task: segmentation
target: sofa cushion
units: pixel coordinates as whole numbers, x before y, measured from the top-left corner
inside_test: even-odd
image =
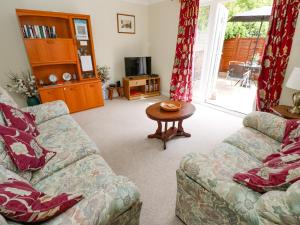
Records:
[[[0,103],[0,108],[2,111],[3,117],[7,126],[9,127],[13,127],[26,132],[36,137],[37,136],[39,135],[39,132],[35,123],[35,115],[31,113],[27,112],[23,112],[23,111],[14,107],[10,106],[6,104]]]
[[[116,176],[108,166],[101,156],[95,154],[82,159],[46,178],[37,183],[35,186],[38,190],[42,190],[48,194],[53,195],[62,192],[73,192],[84,193],[84,199],[70,211],[67,212],[68,218],[64,213],[56,219],[56,221],[48,224],[60,224],[58,221],[63,221],[62,218],[67,218],[63,225],[76,224],[85,224],[84,221],[89,221],[88,225],[97,225],[106,224],[107,220],[111,221],[112,220],[130,208],[133,204],[139,200],[139,195],[136,186],[127,178],[120,176]]]
[[[31,181],[33,184],[46,177],[51,175],[57,171],[64,168],[73,163],[87,156],[98,152],[97,146],[93,143],[87,135],[70,115],[66,115],[48,121],[41,124],[38,127],[40,131],[40,134],[37,139],[41,145],[47,149],[51,150],[56,152],[56,156],[49,161],[43,168],[38,171],[34,172]]]
[[[257,218],[254,208],[255,203],[259,198],[261,194],[254,191],[233,181],[232,178],[234,174],[240,171],[245,171],[263,164],[260,161],[239,149],[238,148],[227,143],[222,143],[217,146],[213,152],[208,155],[204,155],[195,153],[187,155],[181,162],[181,170],[189,177],[208,191],[214,193],[222,199],[226,201],[231,209],[243,216],[246,220],[250,221]]]
[[[49,196],[42,192],[36,190],[27,182],[20,181],[16,179],[11,178],[4,182],[5,183],[0,183],[0,212],[7,217],[15,221],[24,222],[28,222],[32,223],[41,222],[48,220],[64,212],[70,208],[82,199],[82,195],[75,195],[63,193],[53,197]]]
[[[251,128],[243,128],[239,130],[239,131],[225,139],[224,142],[228,143],[240,149],[246,153],[257,159],[261,161],[267,156],[273,153],[276,153],[280,151],[281,147],[281,143],[258,131]]]
[[[234,175],[233,180],[246,186],[258,192],[263,193],[272,190],[285,190],[293,183],[300,180],[300,151],[280,156],[268,161],[261,166],[256,168],[251,169],[245,172],[239,172]]]
[[[33,136],[23,131],[13,128],[7,127],[0,125],[0,135],[3,139],[5,143],[5,147],[12,160],[20,171],[24,171],[31,170],[31,171],[41,169],[55,154],[55,152],[49,151],[44,148],[35,140]]]
[[[14,163],[13,162],[10,157],[7,153],[5,149],[5,144],[4,146],[3,139],[2,141],[0,137],[0,166],[2,166],[7,169],[15,173],[16,173],[28,181],[31,179],[32,175],[31,171],[25,171],[23,172],[18,170]]]

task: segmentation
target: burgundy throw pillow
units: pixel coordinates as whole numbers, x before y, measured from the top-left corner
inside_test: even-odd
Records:
[[[31,223],[42,222],[50,219],[64,212],[76,204],[83,199],[82,195],[75,195],[63,193],[53,197],[47,195],[34,189],[30,184],[10,178],[4,183],[0,184],[0,210],[1,214],[9,219],[19,222]]]
[[[273,158],[265,163],[260,167],[252,169],[246,172],[242,172],[234,174],[233,180],[246,186],[258,192],[263,193],[272,190],[285,190],[290,184],[300,180],[300,150],[291,150],[290,154],[283,154]]]
[[[5,122],[8,127],[13,127],[26,132],[36,137],[37,136],[39,135],[39,132],[35,123],[35,115],[31,113],[27,112],[24,112],[21,110],[5,104],[1,103],[0,104],[0,108],[2,112]]]
[[[52,151],[47,150],[41,146],[39,144],[34,138],[34,137],[27,133],[23,131],[13,128],[2,126],[0,124],[0,134],[5,144],[5,149],[18,169],[22,171],[33,170],[31,171],[37,170],[43,167],[56,153]]]
[[[298,142],[294,142],[290,144],[289,144],[282,148],[280,152],[276,153],[274,153],[266,157],[263,161],[263,163],[266,163],[276,158],[287,155],[292,154],[300,154],[300,141]]]
[[[300,120],[292,119],[294,120],[287,120],[286,122],[286,126],[282,143],[282,147],[284,147],[292,143],[299,142],[300,140]]]

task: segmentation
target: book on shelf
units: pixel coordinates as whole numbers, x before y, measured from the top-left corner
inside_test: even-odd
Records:
[[[21,28],[23,35],[24,38],[36,39],[39,38],[57,38],[55,26],[49,26],[31,25],[23,25]]]

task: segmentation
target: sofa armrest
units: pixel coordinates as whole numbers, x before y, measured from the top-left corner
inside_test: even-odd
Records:
[[[300,224],[300,180],[290,186],[287,191],[270,191],[262,195],[255,205],[256,210],[259,215],[261,219],[261,224],[274,224],[291,225],[295,225]]]
[[[61,116],[69,114],[69,110],[67,106],[64,101],[58,100],[60,101],[56,101],[45,103],[43,104],[30,107],[26,107],[22,109],[24,111],[33,113],[36,117],[36,121],[34,121],[38,124],[40,124],[47,121],[58,117]]]
[[[283,118],[273,114],[264,112],[260,112],[256,111],[249,114],[244,118],[243,123],[245,127],[249,127],[255,129],[272,138],[280,142],[282,142],[285,130],[286,124],[286,119]]]

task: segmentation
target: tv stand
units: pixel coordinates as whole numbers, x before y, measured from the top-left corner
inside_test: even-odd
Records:
[[[123,78],[124,93],[125,97],[129,100],[144,98],[156,96],[160,96],[160,78],[159,76],[153,77],[148,75],[146,76],[136,76]]]

